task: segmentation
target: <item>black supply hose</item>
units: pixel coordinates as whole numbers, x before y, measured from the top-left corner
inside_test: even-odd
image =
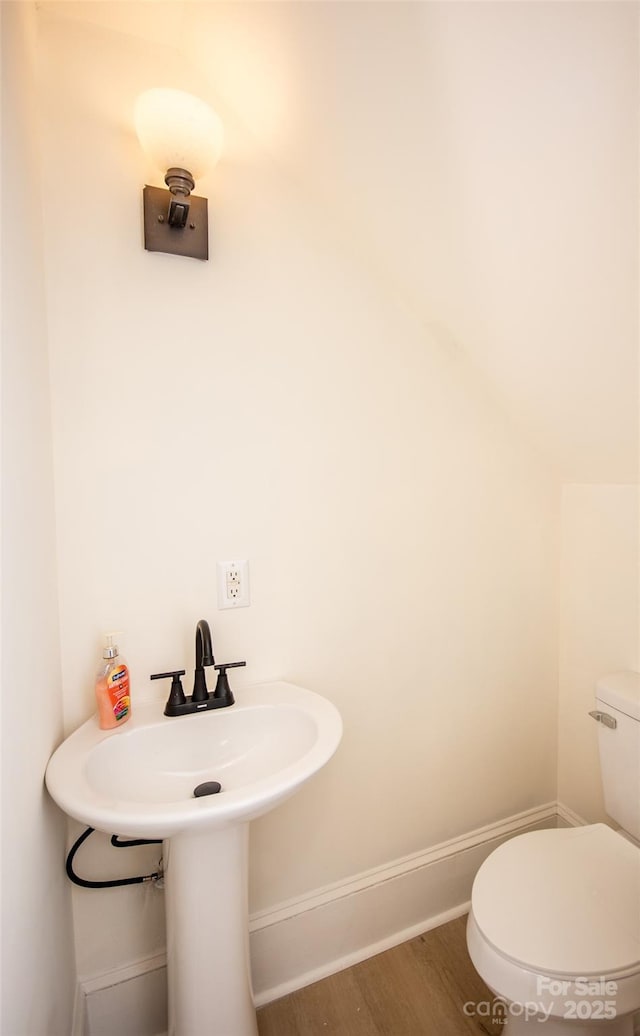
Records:
[[[85,831],[78,838],[70,850],[66,859],[66,873],[70,880],[75,884],[82,887],[95,889],[102,888],[109,888],[149,882],[161,878],[161,872],[155,872],[148,875],[104,881],[92,881],[78,877],[73,868],[73,861],[77,852],[95,829],[88,826]],[[129,847],[134,845],[155,844],[160,840],[133,840],[129,842],[118,842],[118,836],[113,835],[111,842],[117,847]]]
[[[118,835],[111,835],[111,844],[117,848],[123,848],[139,846],[151,844],[162,844],[162,839],[147,840],[145,839],[123,840],[122,841]]]

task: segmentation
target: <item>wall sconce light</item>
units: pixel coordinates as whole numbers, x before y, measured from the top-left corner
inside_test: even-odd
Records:
[[[191,195],[195,182],[217,162],[222,148],[223,132],[221,120],[205,102],[190,94],[173,89],[155,88],[140,95],[136,103],[134,117],[137,134],[142,147],[152,161],[164,174],[169,191],[145,185],[143,193],[144,217],[144,243],[146,249],[208,260],[208,199]]]

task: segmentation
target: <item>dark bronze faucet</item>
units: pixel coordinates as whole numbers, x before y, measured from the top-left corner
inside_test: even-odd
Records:
[[[228,682],[226,673],[227,669],[245,666],[245,661],[221,664],[215,664],[211,633],[208,622],[203,619],[197,622],[195,640],[195,668],[193,694],[189,697],[185,696],[180,678],[186,674],[184,670],[161,673],[151,675],[151,679],[172,678],[170,695],[164,710],[164,714],[172,717],[234,705],[234,697]],[[219,674],[214,692],[210,693],[207,688],[204,668],[212,665]]]

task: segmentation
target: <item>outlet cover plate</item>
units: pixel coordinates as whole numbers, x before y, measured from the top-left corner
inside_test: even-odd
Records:
[[[218,562],[216,567],[217,571],[217,581],[218,609],[246,607],[250,605],[249,580],[249,566],[247,560],[234,560],[225,562]]]

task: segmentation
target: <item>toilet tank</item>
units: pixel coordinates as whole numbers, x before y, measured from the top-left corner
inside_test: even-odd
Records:
[[[640,840],[640,672],[620,672],[601,678],[596,685],[596,718],[602,713],[598,727],[598,738],[605,807],[608,815],[636,840]]]

